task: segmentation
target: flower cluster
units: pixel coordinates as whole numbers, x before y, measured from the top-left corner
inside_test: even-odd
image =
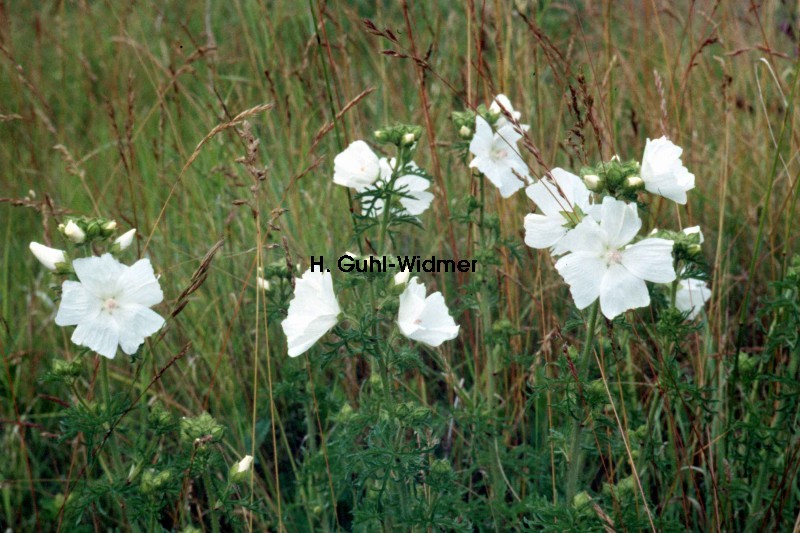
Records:
[[[376,218],[382,216],[387,203],[391,205],[392,214],[403,216],[418,216],[428,209],[433,199],[433,194],[427,191],[430,185],[430,177],[412,161],[411,156],[421,131],[417,126],[398,125],[374,132],[378,141],[396,144],[399,151],[399,158],[379,158],[364,140],[356,140],[334,158],[334,183],[354,189],[360,196],[365,215]]]
[[[61,300],[55,319],[58,326],[77,326],[71,337],[73,343],[86,347],[105,357],[113,359],[119,346],[126,354],[134,355],[146,338],[158,331],[164,325],[164,319],[150,308],[163,300],[163,294],[149,259],[141,259],[130,266],[120,263],[112,254],[121,252],[132,244],[136,231],[132,229],[112,241],[109,246],[110,253],[71,260],[66,251],[31,242],[30,250],[45,267],[58,275],[70,278],[63,281],[61,288]],[[75,245],[83,245],[87,242],[98,242],[111,238],[116,228],[116,222],[103,219],[71,219],[58,227],[64,236]]]
[[[643,190],[666,197],[680,203],[686,203],[686,191],[694,187],[694,176],[684,167],[680,158],[682,150],[664,137],[653,141],[648,140],[641,165],[635,161],[624,163],[617,157],[585,171],[583,179],[561,168],[555,168],[540,180],[526,188],[526,193],[539,209],[540,213],[530,213],[524,219],[525,243],[533,248],[549,250],[556,260],[555,268],[567,283],[576,306],[582,310],[597,301],[603,313],[609,320],[629,310],[650,305],[650,297],[646,282],[677,285],[672,292],[672,304],[693,319],[711,294],[704,282],[693,278],[682,279],[685,270],[676,273],[676,265],[683,260],[693,260],[703,239],[698,227],[690,229],[681,237],[660,233],[642,239],[637,237],[642,225],[637,208],[638,194]],[[593,201],[601,195],[601,202]]]
[[[331,273],[310,268],[296,281],[294,294],[289,306],[287,318],[281,324],[287,339],[289,356],[296,357],[304,353],[339,322],[342,312],[334,292]],[[392,285],[405,287],[399,298],[399,308],[397,322],[400,332],[408,338],[435,348],[447,340],[453,340],[460,330],[452,318],[440,292],[436,292],[426,297],[426,287],[415,277],[408,280],[409,272],[400,272],[392,278]]]

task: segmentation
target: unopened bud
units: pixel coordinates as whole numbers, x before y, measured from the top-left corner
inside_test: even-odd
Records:
[[[86,234],[73,220],[69,220],[65,227],[63,231],[65,236],[75,243],[79,244],[85,241]]]
[[[111,221],[106,222],[102,227],[104,230],[109,231],[113,231],[117,228],[117,224],[115,220],[111,220]]]
[[[592,174],[588,174],[583,177],[583,180],[589,190],[597,190],[600,183],[600,177],[596,175]]]
[[[119,250],[121,251],[127,248],[132,244],[136,231],[136,229],[134,228],[125,233],[116,239],[113,243],[119,246]]]
[[[472,137],[473,133],[471,129],[467,126],[465,125],[460,127],[459,133],[460,137],[464,139],[468,139]]]
[[[645,185],[643,181],[640,177],[636,176],[631,176],[627,178],[627,183],[628,187],[634,188],[636,189],[641,188]]]
[[[262,277],[258,276],[257,279],[257,287],[262,290],[266,291],[270,289],[270,285],[269,281]]]
[[[416,140],[415,134],[411,133],[407,133],[402,136],[402,141],[405,146],[409,146],[413,145]]]
[[[405,285],[408,281],[410,277],[410,270],[405,270],[397,273],[394,277],[394,285]]]
[[[64,251],[48,247],[32,241],[29,246],[31,251],[41,264],[50,270],[55,271],[58,264],[65,263],[67,262]]]

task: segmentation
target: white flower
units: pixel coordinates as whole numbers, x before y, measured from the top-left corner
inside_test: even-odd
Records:
[[[403,194],[397,197],[402,208],[397,211],[401,215],[419,215],[428,209],[433,199],[433,194],[426,191],[431,184],[428,180],[415,174],[405,174],[397,177],[394,182],[393,190]],[[380,181],[384,183],[389,182],[396,165],[395,157],[390,160],[382,157],[379,162],[380,170]],[[373,216],[379,216],[383,213],[384,203],[383,198],[376,198],[369,213]],[[415,163],[411,162],[406,166],[413,170],[418,168]]]
[[[524,220],[525,234],[525,242],[528,246],[539,249],[552,247],[554,255],[560,255],[565,251],[559,242],[569,229],[567,225],[571,222],[573,227],[580,220],[573,214],[579,210],[588,215],[591,193],[579,177],[560,168],[556,168],[551,171],[552,180],[542,179],[526,188],[526,193],[535,203],[543,214],[527,214]]]
[[[120,251],[124,250],[132,244],[136,231],[135,227],[117,238],[114,242],[114,244],[118,245]]]
[[[705,303],[711,297],[711,292],[706,283],[706,282],[693,278],[679,280],[678,286],[675,297],[675,307],[682,312],[690,311],[688,318],[690,320],[695,318],[703,308]]]
[[[352,143],[342,152],[334,158],[334,183],[355,189],[360,192],[373,183],[379,178],[380,170],[378,157],[364,141],[359,140]]]
[[[558,260],[555,267],[569,285],[577,309],[584,309],[599,298],[601,311],[609,320],[627,310],[647,306],[650,302],[645,280],[660,283],[672,282],[676,277],[673,266],[672,252],[673,242],[665,239],[648,238],[628,246],[641,227],[641,221],[634,206],[607,196],[599,209],[599,224],[591,217],[585,217],[580,224],[563,238],[561,244],[569,253]]]
[[[338,317],[341,311],[333,290],[332,279],[330,272],[323,272],[319,269],[314,270],[308,269],[296,282],[294,294],[289,306],[287,318],[281,323],[288,342],[288,354],[292,357],[298,356],[305,352],[338,322]]]
[[[243,473],[248,471],[251,467],[254,457],[249,455],[247,455],[239,461],[236,466],[236,473]]]
[[[410,277],[410,269],[408,270],[404,270],[399,272],[395,274],[394,279],[394,285],[402,285],[407,283]]]
[[[469,150],[476,157],[468,164],[472,168],[476,168],[486,176],[494,185],[498,187],[503,198],[508,198],[525,185],[528,179],[528,167],[517,151],[516,145],[521,136],[511,125],[502,126],[495,134],[487,121],[480,116],[476,116],[476,131],[471,141]]]
[[[54,322],[61,326],[77,325],[70,340],[76,344],[85,346],[106,357],[114,359],[118,344],[126,354],[134,354],[147,337],[158,331],[164,325],[165,319],[149,308],[163,301],[163,294],[149,259],[142,259],[130,266],[119,263],[110,253],[99,257],[81,258],[73,261],[73,267],[80,282],[64,281],[62,288],[62,299]]]
[[[521,114],[519,111],[515,111],[510,101],[506,95],[502,94],[498,94],[495,98],[490,106],[489,111],[499,115],[496,125],[499,128],[511,123],[506,117],[503,111],[504,110],[510,114],[516,121],[520,121]],[[522,127],[527,130],[528,126],[523,124]]]
[[[695,185],[695,176],[684,167],[681,160],[682,149],[664,137],[653,140],[647,139],[641,167],[641,177],[645,184],[645,189],[654,194],[659,194],[680,204],[685,204],[687,200],[686,191],[693,189]]]
[[[44,266],[51,271],[55,271],[58,263],[66,263],[65,252],[61,250],[48,247],[36,242],[31,242],[29,246],[31,251],[40,262]]]
[[[426,287],[419,282],[418,278],[414,277],[410,281],[404,291],[400,296],[400,304],[397,322],[401,332],[407,337],[433,347],[437,347],[445,341],[453,339],[458,335],[460,326],[457,326],[452,318],[440,292],[436,292],[426,297]]]
[[[85,233],[73,220],[69,220],[65,227],[63,231],[65,236],[75,243],[78,244],[84,242],[86,236]]]

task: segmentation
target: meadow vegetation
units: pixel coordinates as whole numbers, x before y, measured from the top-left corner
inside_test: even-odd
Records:
[[[0,5],[0,349],[0,525],[5,530],[354,531],[790,531],[800,527],[800,258],[797,243],[799,148],[797,97],[800,15],[795,2],[520,0],[429,2],[209,1],[203,2],[25,2]],[[712,291],[705,308],[692,319],[670,307],[676,293],[650,286],[651,304],[607,319],[595,304],[579,312],[549,253],[526,246],[523,219],[537,209],[523,190],[507,198],[469,166],[471,155],[459,125],[505,93],[529,129],[518,150],[536,179],[559,166],[581,176],[601,171],[617,154],[622,162],[641,161],[647,140],[665,136],[683,149],[682,162],[697,178],[685,205],[637,190],[624,193],[641,200],[642,234],[700,226],[705,239],[687,263]],[[55,325],[62,281],[28,251],[32,240],[68,252],[74,258],[99,254],[131,227],[137,236],[118,256],[125,265],[149,257],[165,299],[154,308],[167,323],[136,352],[109,360],[70,342],[71,329]],[[460,331],[435,348],[395,326],[402,287],[388,274],[332,273],[344,317],[324,339],[297,357],[289,357],[282,321],[311,256],[339,257],[343,252],[477,261],[475,272],[421,273],[428,295],[440,291]],[[335,156],[362,139],[381,157],[412,158],[431,180],[432,206],[419,216],[364,217],[367,195],[333,183]],[[71,219],[94,224],[94,243],[74,244],[57,227]],[[412,124],[414,146],[373,133],[398,124]]]

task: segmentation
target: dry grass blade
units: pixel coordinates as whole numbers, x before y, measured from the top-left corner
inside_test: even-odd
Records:
[[[171,317],[176,317],[184,308],[188,302],[188,297],[198,289],[206,281],[210,267],[216,253],[224,245],[224,239],[219,239],[206,254],[198,267],[191,277],[189,285],[179,296],[174,309],[171,313]]]
[[[334,128],[336,123],[352,108],[367,96],[375,91],[375,87],[368,87],[351,100],[345,104],[341,110],[336,115],[333,121],[326,123],[315,135],[309,153],[313,152],[323,138]]]
[[[142,253],[146,251],[153,236],[160,222],[164,215],[169,202],[186,171],[197,158],[203,146],[212,138],[219,133],[240,124],[246,119],[259,113],[274,108],[273,104],[262,104],[250,108],[241,112],[228,122],[221,123],[212,129],[197,145],[195,149],[187,161],[182,168],[171,189],[154,223],[151,231],[146,240]]]

